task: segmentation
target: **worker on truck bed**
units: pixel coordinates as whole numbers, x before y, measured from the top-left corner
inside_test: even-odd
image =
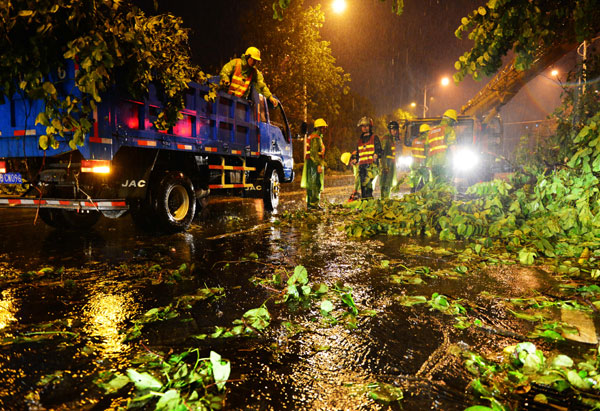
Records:
[[[436,182],[440,181],[451,182],[452,176],[450,165],[450,161],[447,154],[448,149],[453,150],[456,143],[456,134],[453,126],[457,123],[457,115],[456,111],[452,109],[448,109],[444,113],[439,125],[433,128],[429,131],[427,144],[428,146],[428,155],[427,162],[432,174],[432,180]]]
[[[241,58],[237,58],[233,59],[224,65],[220,73],[220,84],[224,87],[228,87],[228,93],[234,95],[247,98],[249,94],[251,83],[255,89],[267,99],[276,107],[278,103],[268,88],[265,82],[262,74],[256,67],[257,63],[261,61],[260,56],[260,51],[255,47],[249,47]]]
[[[307,190],[307,209],[321,209],[320,202],[320,196],[324,186],[324,169],[326,164],[324,159],[325,147],[323,143],[323,137],[324,131],[327,127],[327,123],[324,119],[320,118],[314,121],[314,131],[309,136],[306,143],[306,154],[303,171],[301,186]]]
[[[364,200],[373,197],[374,180],[379,173],[378,163],[382,153],[379,137],[373,133],[372,129],[373,123],[372,119],[365,116],[361,118],[357,125],[361,132],[357,145],[356,155],[354,156],[352,164],[358,164],[359,170],[359,175],[361,187],[361,196]]]
[[[391,189],[394,184],[394,181],[396,173],[396,143],[399,138],[399,124],[395,121],[390,121],[387,126],[388,132],[381,139],[382,150],[381,167],[381,180],[380,184],[381,192],[381,199],[389,199]]]

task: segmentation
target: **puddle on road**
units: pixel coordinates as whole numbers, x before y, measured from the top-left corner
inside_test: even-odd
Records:
[[[124,402],[117,396],[107,396],[92,382],[101,371],[131,368],[131,359],[139,352],[180,352],[195,346],[205,355],[212,349],[231,361],[232,368],[225,409],[270,410],[316,409],[321,410],[420,409],[463,410],[476,402],[466,389],[471,379],[460,359],[450,354],[450,346],[456,344],[474,351],[493,353],[505,345],[514,344],[519,324],[500,313],[497,299],[480,300],[482,291],[507,298],[551,290],[555,283],[543,271],[498,267],[467,274],[467,279],[427,278],[422,284],[402,284],[390,282],[390,270],[381,268],[381,260],[401,261],[406,267],[425,266],[443,268],[448,258],[433,254],[416,255],[404,252],[408,244],[438,244],[392,237],[380,237],[369,240],[352,240],[336,228],[344,222],[323,214],[292,224],[277,221],[280,215],[265,214],[258,204],[248,213],[248,201],[219,206],[207,220],[199,222],[187,233],[158,237],[136,232],[127,222],[111,221],[83,238],[47,230],[40,249],[23,250],[15,257],[9,252],[0,256],[0,329],[3,334],[0,353],[0,409],[111,409]],[[373,310],[374,316],[358,315],[356,329],[348,329],[342,321],[333,326],[323,319],[316,304],[293,309],[275,302],[282,293],[268,286],[254,285],[251,279],[270,279],[281,267],[291,272],[297,264],[307,268],[310,284],[325,283],[331,288],[337,281],[352,289],[351,295],[359,310]],[[490,327],[507,331],[499,334],[472,328],[461,330],[453,327],[454,319],[422,305],[407,307],[397,303],[402,295],[422,295],[429,298],[435,291],[456,299],[477,301],[482,306],[480,314]],[[257,337],[197,339],[193,336],[212,333],[216,327],[229,327],[247,311],[265,303],[273,323]],[[127,342],[124,338],[138,318],[152,308],[169,307],[178,315],[140,325],[141,335]],[[403,389],[404,399],[387,405],[375,401],[369,396],[375,384],[386,384]],[[223,297],[180,305],[178,297],[192,295],[203,287],[223,287]],[[42,273],[36,271],[45,266],[54,266],[54,272]]]

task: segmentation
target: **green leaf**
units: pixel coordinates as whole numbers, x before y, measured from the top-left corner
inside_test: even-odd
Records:
[[[222,360],[221,355],[211,350],[210,355],[210,359],[212,367],[213,376],[216,384],[219,390],[223,389],[228,379],[230,374],[231,368],[230,362],[226,360]]]
[[[44,82],[43,86],[43,89],[47,94],[54,95],[57,93],[56,89],[52,83],[50,82]]]
[[[571,358],[565,355],[561,354],[560,354],[554,358],[551,364],[552,369],[553,368],[569,368],[573,367],[574,362]]]
[[[252,309],[247,311],[243,316],[244,319],[248,325],[257,330],[262,330],[269,326],[270,322],[270,316],[268,311],[264,306],[258,308]]]
[[[42,150],[47,150],[49,146],[49,140],[47,135],[41,135],[39,138],[38,142],[39,146]]]
[[[107,383],[103,385],[106,394],[112,394],[118,392],[122,388],[127,385],[130,381],[128,377],[122,374],[118,374]]]
[[[327,293],[329,289],[327,285],[322,283],[315,286],[313,286],[312,292],[318,295]]]
[[[331,312],[334,308],[334,307],[333,303],[329,300],[325,300],[321,302],[320,308],[323,312],[327,313]]]
[[[424,296],[401,296],[398,300],[401,305],[406,306],[412,306],[414,305],[427,303],[428,299]]]
[[[350,309],[351,313],[355,316],[358,314],[358,310],[353,299],[352,295],[349,293],[345,293],[341,295],[341,299],[344,304]]]
[[[160,398],[157,402],[155,407],[155,411],[167,411],[176,410],[176,408],[180,403],[181,398],[179,392],[175,389],[171,389],[166,392],[160,396]]]
[[[162,387],[162,383],[155,378],[151,375],[147,373],[140,373],[134,369],[127,369],[127,375],[129,378],[135,385],[138,390],[144,390],[148,389],[153,390],[158,390]]]
[[[585,380],[581,378],[577,372],[573,370],[569,370],[567,373],[567,379],[570,384],[577,388],[582,390],[586,390],[590,388],[591,384]]]
[[[524,248],[519,251],[519,260],[521,264],[525,265],[529,265],[533,264],[536,256],[537,258],[537,253],[533,252],[526,248]]]
[[[293,285],[297,283],[302,285],[306,285],[308,282],[308,274],[306,268],[300,265],[296,266],[294,270],[294,274],[288,279],[288,285]]]

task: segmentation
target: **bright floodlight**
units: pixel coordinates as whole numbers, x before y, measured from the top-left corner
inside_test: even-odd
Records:
[[[344,0],[334,0],[332,4],[333,11],[338,14],[344,12],[347,6],[346,1]]]
[[[410,106],[414,108],[415,106],[416,108],[416,103],[415,102],[411,102]]]
[[[553,69],[551,72],[551,75],[554,77],[558,76],[559,73],[557,69]]]
[[[443,77],[441,80],[441,85],[443,86],[447,86],[450,82],[449,78],[447,77]]]
[[[454,159],[453,164],[455,169],[460,171],[467,172],[473,170],[477,165],[479,161],[478,155],[473,151],[467,148],[462,148],[458,147],[454,153]]]

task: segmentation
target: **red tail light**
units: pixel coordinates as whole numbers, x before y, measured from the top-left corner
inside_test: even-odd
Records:
[[[110,160],[82,160],[81,167],[81,172],[95,173],[106,174],[110,173]]]

